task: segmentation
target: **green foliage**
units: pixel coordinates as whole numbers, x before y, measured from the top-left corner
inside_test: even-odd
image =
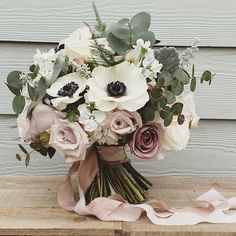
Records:
[[[180,61],[178,54],[178,53],[174,47],[163,47],[163,48],[156,50],[155,49],[154,55],[157,60],[163,65],[162,67],[162,71],[171,73],[171,74],[175,72],[179,67]]]
[[[183,108],[183,104],[178,102],[174,104],[173,104],[170,109],[170,112],[174,115],[178,115],[182,113]]]
[[[28,75],[30,75],[32,80],[36,78],[38,75],[38,73],[40,69],[39,65],[35,65],[34,68],[31,67],[32,70],[33,68],[33,72]]]
[[[20,96],[15,96],[12,102],[12,106],[15,113],[18,115],[24,110],[25,102],[25,98],[23,96],[19,95]]]
[[[67,113],[66,117],[70,122],[74,122],[78,120],[79,111],[77,110],[69,110]]]
[[[6,84],[8,88],[14,95],[19,96],[21,93],[22,87],[23,87],[21,82],[20,79],[20,74],[23,72],[19,71],[13,71],[9,73],[7,77],[7,82]]]
[[[115,56],[113,52],[109,50],[108,50],[101,44],[95,39],[94,38],[94,43],[91,47],[91,51],[93,55],[93,63],[98,65],[107,66],[113,66],[120,63],[122,60],[123,62],[123,58],[120,60],[115,60]]]
[[[96,19],[96,23],[95,27],[96,33],[97,31],[99,35],[98,36],[102,37],[106,37],[107,32],[106,25],[107,24],[103,23],[100,17],[100,15],[94,2],[92,3],[94,4],[92,4]]]
[[[152,46],[153,45],[155,44],[155,37],[154,33],[148,30],[150,25],[151,15],[145,12],[141,12],[137,14],[131,19],[131,20],[127,18],[124,18],[118,21],[118,22],[111,25],[108,31],[107,38],[108,41],[110,46],[115,52],[119,54],[123,54],[128,50],[132,48],[132,45],[136,44],[137,39],[141,38],[145,41],[150,41]]]
[[[209,71],[208,70],[204,71],[201,77],[201,78],[200,82],[203,83],[205,81],[209,83],[210,86],[212,81],[212,80],[215,74],[213,74]]]
[[[37,101],[42,99],[46,94],[47,84],[45,79],[43,78],[45,77],[41,77],[39,81],[37,86],[36,87],[32,87],[28,82],[27,86],[29,95],[31,100],[33,101]]]
[[[182,81],[175,79],[172,84],[171,87],[172,92],[177,96],[181,94],[182,94],[183,90],[184,90],[184,86]]]

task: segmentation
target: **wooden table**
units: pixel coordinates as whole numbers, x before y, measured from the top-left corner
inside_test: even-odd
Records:
[[[194,226],[163,226],[153,225],[144,215],[139,221],[131,223],[123,222],[103,222],[93,217],[84,217],[64,211],[57,205],[56,196],[59,187],[63,177],[3,177],[0,177],[0,235],[96,235],[121,235],[126,236],[130,235],[134,236],[153,235],[171,236],[175,235],[182,236],[193,236],[198,235],[205,236],[236,235],[236,224],[201,224]],[[236,194],[236,179],[210,179],[200,178],[196,179],[192,178],[153,178],[154,185],[150,193],[150,197],[154,197],[166,200],[169,205],[177,207],[191,205],[190,200],[196,197],[207,190],[212,187],[224,193],[227,198]]]

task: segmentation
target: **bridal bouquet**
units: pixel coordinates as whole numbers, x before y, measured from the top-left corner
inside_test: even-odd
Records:
[[[59,192],[58,201],[60,205],[69,210],[75,210],[75,203],[71,196],[70,176],[74,173],[78,174],[80,198],[84,200],[84,206],[88,206],[92,202],[100,197],[118,198],[125,202],[136,204],[144,202],[147,197],[147,191],[152,183],[131,166],[129,151],[139,158],[147,160],[163,158],[166,153],[185,149],[189,139],[191,128],[197,127],[199,119],[195,111],[194,96],[197,80],[194,71],[194,67],[190,62],[194,52],[198,49],[196,44],[179,54],[174,47],[159,47],[153,32],[149,30],[151,16],[145,12],[141,12],[130,18],[124,18],[108,27],[102,22],[94,4],[96,19],[95,28],[87,24],[72,33],[54,48],[44,52],[38,50],[34,56],[34,63],[29,68],[29,72],[13,71],[8,75],[6,85],[15,96],[12,103],[13,109],[18,116],[17,120],[19,133],[22,140],[30,145],[31,151],[18,144],[24,155],[16,154],[18,160],[24,159],[27,166],[34,151],[52,158],[56,150],[65,158],[66,162],[72,164],[65,181]],[[205,71],[199,79],[201,83],[205,82],[211,83],[213,76],[210,71]]]

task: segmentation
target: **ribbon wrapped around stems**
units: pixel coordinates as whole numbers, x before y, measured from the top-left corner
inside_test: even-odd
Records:
[[[126,161],[125,156],[121,155],[121,147],[115,147],[110,149],[101,147],[97,150],[93,149],[89,151],[84,161],[76,162],[70,168],[59,190],[57,199],[60,206],[66,210],[75,212],[80,215],[93,215],[104,221],[135,221],[139,219],[142,212],[146,212],[147,216],[153,224],[162,225],[194,225],[202,222],[215,223],[232,223],[236,222],[236,213],[230,213],[226,211],[236,208],[236,197],[234,197],[227,199],[214,189],[212,189],[195,199],[200,207],[187,207],[179,209],[172,209],[167,206],[164,201],[155,199],[146,202],[141,204],[131,204],[126,201],[118,194],[114,194],[107,197],[97,197],[88,204],[86,206],[85,193],[93,181],[99,170],[97,151],[99,154],[100,158],[104,158],[108,161],[115,162],[121,162]],[[72,174],[77,175],[79,193],[80,197],[78,202],[74,201],[71,179]],[[153,206],[158,207],[160,213],[154,210]],[[107,159],[108,155],[110,160]]]

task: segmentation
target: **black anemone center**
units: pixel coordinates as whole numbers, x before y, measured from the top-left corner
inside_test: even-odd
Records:
[[[61,96],[66,97],[64,96],[72,97],[75,92],[76,92],[79,87],[79,85],[78,84],[74,82],[69,82],[71,83],[68,83],[61,88],[58,92],[58,94],[57,92],[58,96]]]
[[[126,90],[126,88],[125,84],[119,81],[115,81],[117,82],[112,82],[107,85],[107,91],[110,96],[115,97],[119,97],[125,94]]]

